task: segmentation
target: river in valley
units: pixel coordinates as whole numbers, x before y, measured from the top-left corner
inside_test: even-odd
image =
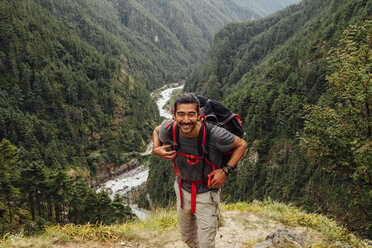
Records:
[[[112,200],[117,193],[122,196],[126,196],[130,191],[140,186],[147,181],[149,170],[146,166],[141,165],[136,168],[121,175],[111,180],[105,182],[98,190],[105,188],[109,195]],[[183,85],[173,85],[169,87],[164,86],[157,95],[157,100],[156,102],[160,112],[160,116],[164,117],[167,119],[171,119],[172,115],[169,110],[164,107],[172,95],[173,91],[178,89],[182,89]],[[146,212],[140,209],[135,205],[134,204],[130,205],[130,206],[135,214],[141,219],[144,219],[146,216]],[[145,152],[140,155],[148,155],[152,150],[152,144],[149,145]]]
[[[183,85],[179,86],[175,86],[168,88],[165,89],[160,92],[157,100],[157,104],[160,112],[160,116],[164,117],[167,119],[172,119],[172,115],[169,109],[165,108],[166,104],[172,95],[172,94],[175,90],[182,89],[183,87]]]

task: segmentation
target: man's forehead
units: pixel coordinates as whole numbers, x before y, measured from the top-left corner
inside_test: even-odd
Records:
[[[195,103],[180,103],[178,104],[177,105],[177,112],[176,110],[177,114],[179,112],[197,112],[197,104]]]

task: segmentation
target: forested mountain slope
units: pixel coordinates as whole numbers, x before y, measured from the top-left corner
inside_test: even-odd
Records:
[[[152,100],[149,95],[125,70],[124,62],[103,54],[67,29],[57,20],[38,6],[30,1],[21,1],[17,6],[5,0],[1,5],[2,18],[1,51],[1,137],[6,138],[24,149],[30,160],[42,159],[49,165],[56,163],[64,165],[71,163],[76,156],[86,156],[89,150],[104,145],[93,142],[93,133],[100,133],[106,141],[110,140],[108,133],[122,131],[120,139],[124,142],[131,140],[125,135],[138,132],[134,143],[129,142],[126,149],[135,150],[144,145],[148,137],[140,135],[145,127],[149,128],[155,119],[157,111]],[[118,121],[126,122],[129,126],[138,124],[138,129],[130,129],[119,126]],[[137,114],[141,109],[142,117]],[[139,121],[141,117],[147,121]],[[106,143],[101,138],[100,142]]]
[[[158,112],[154,101],[144,87],[136,82],[126,69],[126,62],[103,53],[83,40],[44,9],[32,1],[1,1],[0,6],[0,30],[0,138],[0,233],[11,231],[22,225],[34,223],[38,219],[42,223],[71,221],[76,223],[96,220],[107,221],[130,218],[130,212],[118,198],[114,207],[106,194],[99,195],[88,188],[88,182],[78,178],[94,177],[97,164],[90,162],[88,156],[93,151],[99,151],[107,156],[100,163],[122,162],[122,158],[112,155],[120,152],[138,150],[147,144],[152,128],[159,120]],[[104,211],[115,211],[118,206],[122,211],[109,216],[105,215]],[[95,211],[97,202],[103,203]]]
[[[191,67],[194,67],[204,61],[211,38],[225,23],[255,19],[260,16],[246,7],[237,6],[234,2],[219,0],[215,1],[209,0],[198,1],[192,0],[161,1],[121,0],[86,0],[80,1],[34,0],[55,16],[67,27],[102,53],[111,56],[120,57],[126,61],[129,69],[137,81],[143,84],[147,89],[152,90],[165,84],[177,81],[185,78]]]
[[[224,189],[226,197],[232,200],[240,199],[245,200],[260,199],[268,197],[297,203],[309,209],[333,215],[348,225],[353,230],[359,230],[371,236],[371,177],[371,136],[370,61],[370,24],[364,22],[372,17],[372,0],[334,1],[307,0],[258,21],[229,24],[216,35],[211,46],[207,62],[186,81],[186,90],[200,93],[216,99],[221,99],[237,113],[241,115],[251,149],[243,163],[237,177],[231,178]],[[343,32],[350,25],[359,25],[359,28]],[[343,65],[348,55],[353,65]],[[335,55],[328,59],[331,49]],[[298,145],[301,136],[303,146]],[[318,107],[309,107],[317,103]]]

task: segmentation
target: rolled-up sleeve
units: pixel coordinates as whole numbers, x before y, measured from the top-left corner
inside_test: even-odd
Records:
[[[169,133],[169,128],[170,128],[169,126],[167,130],[165,127],[165,125],[171,121],[168,120],[164,120],[159,129],[159,138],[160,142],[164,144],[165,143],[169,142],[171,138]]]
[[[211,131],[211,142],[213,142],[213,146],[215,146],[217,150],[222,151],[220,152],[225,152],[230,151],[235,141],[235,135],[231,133],[225,129],[217,126],[214,126]]]

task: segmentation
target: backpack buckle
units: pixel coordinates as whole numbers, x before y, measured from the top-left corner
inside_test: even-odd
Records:
[[[174,150],[178,150],[179,146],[176,142],[172,141],[170,143],[172,149]]]
[[[187,160],[189,164],[193,165],[197,164],[199,160],[198,157],[191,155],[187,155]],[[192,159],[196,161],[192,161],[189,159]]]

